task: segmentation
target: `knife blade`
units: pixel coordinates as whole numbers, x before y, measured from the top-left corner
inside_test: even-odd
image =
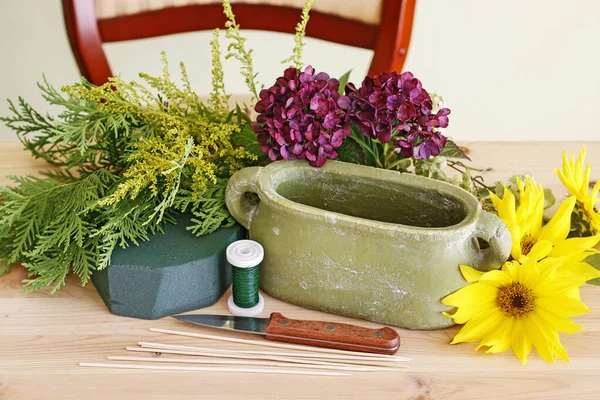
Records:
[[[268,340],[336,349],[392,355],[398,351],[400,344],[400,337],[394,329],[387,327],[372,329],[350,324],[320,321],[296,320],[284,317],[281,313],[271,313],[270,318],[260,318],[202,314],[194,314],[176,315],[172,317],[183,321],[206,326],[265,335]]]

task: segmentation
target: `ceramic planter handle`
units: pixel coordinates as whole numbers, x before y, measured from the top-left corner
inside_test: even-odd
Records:
[[[480,209],[476,226],[475,238],[480,238],[488,242],[490,248],[484,249],[479,249],[479,245],[475,247],[480,254],[477,270],[488,271],[498,269],[506,260],[510,254],[512,244],[510,234],[505,224],[495,215]]]
[[[259,177],[263,171],[264,167],[249,167],[238,171],[232,175],[228,183],[226,191],[226,204],[229,211],[235,220],[241,224],[245,228],[249,231],[250,222],[257,206],[250,203],[246,195],[250,193],[260,194],[257,186]]]

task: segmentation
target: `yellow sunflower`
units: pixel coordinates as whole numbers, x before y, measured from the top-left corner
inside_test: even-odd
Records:
[[[583,167],[586,155],[586,147],[583,146],[581,153],[576,160],[574,153],[569,160],[565,151],[563,152],[562,159],[562,170],[556,168],[555,171],[564,185],[568,190],[570,194],[576,198],[575,213],[576,217],[575,221],[579,224],[580,230],[585,234],[596,234],[600,233],[600,214],[594,205],[600,200],[598,196],[600,189],[600,181],[596,182],[590,194],[589,190],[591,167],[589,164],[585,167],[585,172]]]
[[[453,319],[455,323],[464,325],[454,338],[452,344],[464,342],[480,342],[476,349],[486,348],[486,353],[499,353],[511,348],[516,356],[525,364],[533,346],[543,359],[552,363],[555,356],[569,362],[568,353],[561,343],[558,332],[571,333],[579,331],[583,326],[574,323],[569,317],[585,314],[590,310],[579,299],[568,295],[588,280],[600,276],[600,272],[584,262],[565,267],[563,258],[546,257],[551,250],[550,242],[539,242],[531,249],[532,257],[526,257],[522,263],[515,261],[505,263],[501,269],[483,273],[467,266],[460,266],[463,276],[471,284],[444,298],[441,303],[457,308],[452,312],[443,314]]]
[[[575,196],[570,197],[562,202],[554,215],[547,224],[543,225],[544,203],[544,192],[541,184],[537,185],[528,177],[524,183],[521,179],[516,180],[520,196],[519,204],[517,208],[515,197],[511,191],[505,187],[502,200],[490,191],[491,199],[498,213],[499,218],[506,224],[511,234],[512,240],[511,256],[516,260],[523,261],[524,257],[528,256],[534,245],[539,242],[549,242],[552,247],[549,257],[568,257],[568,263],[580,261],[596,250],[591,249],[600,241],[600,234],[585,238],[567,238],[571,224],[571,215],[576,202]]]

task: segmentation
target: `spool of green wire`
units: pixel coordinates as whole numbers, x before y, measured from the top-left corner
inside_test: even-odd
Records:
[[[260,294],[258,289],[259,265],[262,261],[264,257],[264,250],[260,244],[251,240],[240,240],[229,245],[226,252],[227,260],[232,266],[232,294],[228,300],[228,306],[231,313],[236,316],[251,317],[260,313],[264,308],[264,299]]]
[[[259,267],[255,266],[248,268],[241,268],[233,266],[232,270],[233,288],[232,286],[233,296],[233,300],[236,305],[243,308],[250,308],[255,306],[259,301],[258,285]]]

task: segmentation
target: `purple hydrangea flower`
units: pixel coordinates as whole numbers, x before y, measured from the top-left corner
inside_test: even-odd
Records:
[[[322,72],[315,75],[314,67],[308,66],[300,73],[294,68],[286,69],[283,77],[278,78],[273,86],[260,92],[260,98],[254,109],[259,114],[256,122],[252,124],[252,129],[256,133],[263,152],[267,153],[271,160],[284,160],[307,159],[312,166],[321,167],[326,161],[337,157],[336,149],[350,133],[349,124],[345,117],[345,113],[339,103],[349,99],[338,94],[339,81]]]
[[[446,128],[448,124],[448,117],[450,110],[446,108],[440,109],[437,113],[433,113],[432,99],[427,91],[422,87],[422,83],[409,72],[398,74],[394,72],[377,75],[372,78],[367,76],[358,90],[351,82],[346,88],[346,95],[339,98],[338,103],[347,113],[347,120],[357,124],[363,135],[376,139],[383,143],[388,143],[394,138],[394,144],[403,157],[427,158],[438,155],[446,143],[446,138],[439,132],[439,128]]]

